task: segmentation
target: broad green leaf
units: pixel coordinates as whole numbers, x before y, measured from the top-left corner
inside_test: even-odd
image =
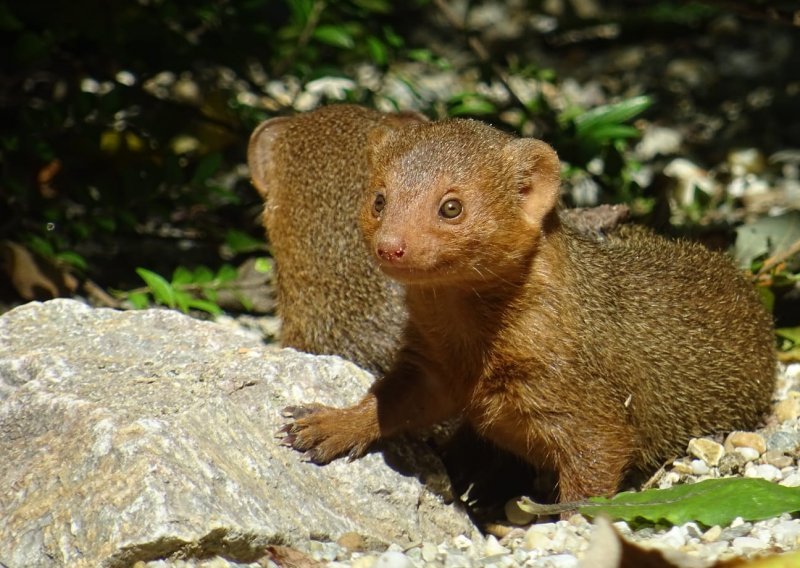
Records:
[[[343,28],[339,26],[324,25],[316,28],[313,33],[314,37],[323,43],[345,49],[350,49],[354,47],[355,42],[352,36]]]
[[[193,299],[190,293],[182,290],[174,290],[174,295],[175,303],[177,307],[180,311],[184,313],[188,313],[190,304]]]
[[[148,308],[150,304],[149,299],[147,294],[138,292],[134,292],[129,294],[127,298],[131,303],[135,309],[143,309]]]
[[[780,337],[787,339],[795,344],[800,344],[800,327],[793,327],[791,328],[779,328],[775,329],[775,333]]]
[[[472,115],[480,115],[491,114],[497,111],[495,105],[480,95],[467,94],[453,98],[452,102],[457,102],[449,111],[449,116]]]
[[[274,264],[271,258],[265,257],[260,257],[255,260],[254,266],[255,270],[260,273],[265,274],[272,272]]]
[[[263,251],[265,248],[265,242],[261,239],[257,239],[241,231],[235,230],[230,230],[226,233],[225,240],[226,244],[231,250],[235,254],[245,253],[255,251]]]
[[[188,302],[188,307],[194,309],[204,311],[213,315],[219,315],[223,313],[223,311],[218,305],[213,302],[206,300],[193,298]]]
[[[652,105],[652,98],[648,96],[638,96],[613,104],[598,106],[576,117],[575,116],[576,130],[579,135],[595,128],[601,125],[614,125],[623,123],[638,115]]]
[[[388,60],[388,53],[385,45],[379,39],[370,36],[366,38],[366,44],[371,58],[376,65],[385,65]]]
[[[88,268],[88,264],[84,257],[77,253],[70,251],[63,251],[65,252],[57,253],[56,258],[60,261],[65,262],[71,266],[80,270],[85,270]]]
[[[192,281],[195,283],[202,284],[210,282],[214,279],[215,276],[212,270],[206,266],[202,265],[196,267],[193,273],[193,277]]]
[[[175,269],[171,281],[171,285],[175,286],[192,283],[194,280],[194,275],[192,271],[182,266],[180,266]]]
[[[800,511],[800,488],[785,487],[762,479],[740,478],[709,479],[695,484],[678,485],[668,489],[621,493],[610,499],[602,498],[592,498],[591,503],[579,507],[580,512],[591,517],[604,514],[616,520],[632,521],[642,519],[655,523],[667,522],[677,525],[692,521],[708,526],[718,525],[725,526],[731,523],[735,518],[740,517],[747,521],[756,521],[771,518],[781,514]]]
[[[231,265],[227,264],[223,264],[219,269],[216,276],[216,279],[221,282],[228,282],[233,280],[237,278],[238,274],[236,268]]]
[[[199,185],[205,182],[210,177],[219,170],[222,163],[222,156],[219,152],[214,152],[203,157],[198,164],[191,181],[191,185]]]
[[[773,313],[774,309],[775,301],[775,294],[770,287],[763,286],[756,286],[756,291],[763,306],[769,313]]]
[[[610,140],[633,138],[637,138],[640,134],[639,130],[632,126],[619,124],[603,124],[579,134],[579,136],[586,138],[590,138],[599,142]]]
[[[235,297],[241,304],[245,311],[252,311],[254,305],[251,299],[244,295],[245,294],[237,293],[236,292]]]
[[[145,282],[149,288],[156,302],[174,309],[176,304],[175,291],[167,280],[158,274],[143,268],[137,268],[136,272]]]

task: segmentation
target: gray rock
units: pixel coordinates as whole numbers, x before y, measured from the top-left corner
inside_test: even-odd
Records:
[[[282,544],[308,550],[309,539],[334,542],[344,532],[357,532],[373,544],[441,539],[473,530],[465,515],[423,486],[416,477],[443,477],[441,466],[423,445],[405,445],[404,455],[419,458],[418,464],[404,464],[414,475],[402,475],[387,465],[384,453],[374,453],[352,463],[340,460],[322,468],[302,461],[299,454],[279,445],[274,433],[282,426],[281,407],[315,400],[332,406],[351,403],[364,393],[373,377],[341,359],[266,348],[251,336],[165,310],[123,312],[90,308],[68,299],[24,305],[0,317],[0,509],[0,566],[128,566],[140,561],[207,559],[216,555],[231,562],[256,562],[269,544]]]

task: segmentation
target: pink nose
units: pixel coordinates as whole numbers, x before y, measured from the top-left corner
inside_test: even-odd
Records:
[[[378,243],[376,249],[378,256],[387,261],[393,262],[403,257],[405,253],[405,244],[398,240],[392,239],[388,239]]]

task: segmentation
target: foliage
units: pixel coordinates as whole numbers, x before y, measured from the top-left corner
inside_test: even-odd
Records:
[[[800,510],[800,488],[785,487],[759,478],[733,478],[711,479],[696,483],[677,485],[667,489],[655,489],[638,492],[623,492],[609,499],[600,497],[576,504],[580,513],[590,517],[604,515],[612,519],[633,522],[667,523],[677,525],[692,521],[708,526],[718,525],[725,526],[731,523],[735,518],[740,517],[746,521],[756,521],[774,517],[784,513],[794,513]],[[526,500],[520,502],[521,510],[536,514],[541,512],[541,507]]]
[[[133,275],[136,267],[147,266],[151,273],[172,271],[129,244],[143,238],[160,239],[173,250],[178,242],[202,243],[211,253],[186,265],[219,266],[232,255],[257,252],[263,236],[257,222],[260,205],[242,166],[249,133],[260,120],[292,111],[320,78],[339,78],[339,88],[314,92],[313,105],[335,100],[408,106],[373,81],[354,80],[367,64],[378,77],[399,62],[412,62],[433,72],[448,69],[479,78],[481,86],[440,100],[411,79],[398,74],[415,106],[432,117],[472,116],[552,142],[567,167],[566,175],[593,181],[608,201],[653,199],[635,180],[639,166],[629,149],[639,133],[632,121],[652,110],[653,98],[635,95],[594,109],[552,100],[560,80],[548,65],[520,60],[513,43],[480,46],[478,30],[469,29],[467,14],[443,14],[448,2],[368,0],[249,0],[239,3],[204,0],[192,3],[146,0],[110,5],[101,10],[87,0],[68,3],[40,2],[0,4],[0,29],[5,56],[1,63],[0,116],[5,128],[0,135],[0,240],[11,239],[90,278],[101,274],[98,263],[115,263],[100,285],[121,285],[107,275]],[[660,2],[634,16],[621,15],[625,3],[613,1],[604,17],[640,26],[641,19],[661,25],[694,27],[719,11],[691,3]],[[172,295],[151,276],[150,299],[185,308],[190,300]],[[473,51],[474,58],[454,56],[454,51],[418,38],[421,24],[461,52]],[[564,14],[562,23],[569,31],[594,25]],[[535,85],[532,91],[519,90],[510,77]],[[544,32],[534,39],[544,45],[551,38]],[[176,290],[190,282],[166,281]],[[483,90],[486,85],[497,85],[502,92]],[[465,11],[479,7],[480,3],[467,3]]]

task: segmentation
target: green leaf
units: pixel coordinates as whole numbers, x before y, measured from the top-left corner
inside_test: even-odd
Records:
[[[144,309],[149,307],[150,303],[148,295],[144,293],[138,292],[133,292],[128,294],[127,298],[131,303],[135,309]]]
[[[265,274],[271,273],[274,267],[274,264],[271,258],[265,257],[260,257],[255,260],[254,267],[256,271],[260,273]]]
[[[386,47],[379,39],[370,36],[366,38],[366,45],[371,58],[376,65],[385,65],[388,60],[388,52]]]
[[[604,125],[618,125],[633,118],[651,106],[653,102],[652,98],[648,96],[638,96],[613,104],[598,106],[580,115],[575,117],[575,121],[577,133],[580,135]]]
[[[769,313],[773,313],[774,309],[775,299],[775,294],[772,289],[766,286],[757,286],[756,291],[763,306]],[[779,332],[776,330],[776,334]]]
[[[313,37],[323,43],[345,49],[350,49],[354,47],[355,42],[352,36],[343,28],[339,26],[324,25],[316,28],[313,33]]]
[[[85,270],[88,268],[88,264],[84,257],[77,253],[70,251],[63,251],[65,252],[58,253],[55,258],[71,266],[80,270]]]
[[[495,113],[496,109],[495,105],[488,100],[483,96],[471,93],[466,93],[452,98],[450,102],[455,104],[449,109],[449,116],[472,115],[483,115]]]
[[[695,484],[678,485],[668,489],[621,493],[610,499],[593,497],[590,504],[577,508],[582,514],[592,517],[603,514],[615,520],[633,521],[641,518],[656,524],[666,522],[677,525],[692,521],[708,526],[718,525],[725,526],[731,523],[735,518],[740,517],[747,521],[756,521],[775,517],[784,513],[800,512],[800,488],[785,487],[762,479],[744,478],[709,479]]]
[[[257,239],[244,232],[236,230],[229,230],[225,236],[225,242],[234,254],[238,254],[264,250],[266,245],[262,239]]]
[[[235,267],[231,265],[227,264],[223,264],[219,269],[217,273],[216,278],[219,282],[228,282],[234,280],[238,277],[238,273]]]
[[[190,304],[193,298],[188,292],[180,290],[174,290],[173,288],[174,294],[175,304],[180,311],[184,313],[188,313]]]
[[[177,286],[194,282],[194,275],[192,271],[182,266],[180,266],[175,269],[171,281],[172,286]]]
[[[191,185],[202,185],[210,177],[219,170],[222,163],[222,155],[217,152],[206,155],[200,160],[191,181]]]
[[[224,312],[217,304],[211,301],[193,298],[189,301],[188,305],[190,308],[199,310],[204,311],[213,315],[220,315]]]
[[[636,138],[640,136],[639,130],[634,127],[628,125],[614,124],[604,124],[598,126],[579,135],[585,138],[590,138],[598,142],[602,142],[612,140],[632,138]]]
[[[243,294],[238,293],[234,296],[241,304],[245,311],[252,311],[254,305],[252,300]]]
[[[160,304],[165,305],[171,308],[175,308],[176,304],[175,291],[168,281],[158,274],[143,268],[137,268],[136,272],[145,282],[149,288],[156,302]]]
[[[195,283],[202,284],[207,283],[213,281],[215,276],[213,272],[208,266],[201,265],[196,267],[193,273],[192,281]]]
[[[791,328],[779,328],[775,329],[775,332],[778,336],[788,340],[797,345],[800,345],[800,327],[793,327]]]

